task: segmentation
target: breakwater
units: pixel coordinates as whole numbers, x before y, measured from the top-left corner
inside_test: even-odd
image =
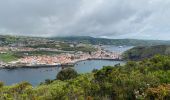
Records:
[[[86,59],[82,59],[73,61],[69,63],[58,64],[54,65],[44,64],[38,64],[34,65],[33,63],[33,65],[19,64],[14,64],[16,65],[12,64],[6,64],[0,65],[1,67],[0,68],[3,69],[8,69],[23,68],[43,68],[58,67],[65,68],[70,67],[74,67],[75,64],[82,61],[91,60],[102,60],[117,61],[123,61],[123,59],[115,58],[114,59],[110,58],[88,58]]]

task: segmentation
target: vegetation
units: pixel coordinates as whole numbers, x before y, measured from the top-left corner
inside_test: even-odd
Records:
[[[25,43],[30,40],[37,40],[42,39],[40,37],[36,38],[37,37],[32,37],[22,36],[18,36],[4,35],[0,35],[0,45],[2,46],[6,45],[4,46],[17,43]]]
[[[42,44],[33,45],[29,45],[29,47],[37,48],[41,47],[50,48],[57,48],[57,46],[55,44],[51,43],[51,40],[63,42],[70,42],[90,44],[96,45],[100,44],[105,45],[116,45],[120,46],[121,45],[138,46],[143,46],[160,45],[170,45],[170,42],[169,41],[153,40],[145,40],[129,39],[113,39],[99,38],[95,38],[87,36],[81,36],[73,37],[75,36],[65,37],[55,37],[49,38],[33,37],[17,36],[1,35],[0,36],[0,45],[6,45],[18,43],[28,43],[30,41],[36,41],[41,42],[42,40]],[[44,41],[48,41],[49,42],[48,45],[44,44],[43,45]]]
[[[61,81],[72,79],[78,76],[78,74],[74,69],[70,68],[67,68],[62,70],[57,74],[56,78],[59,80],[63,80]]]
[[[32,56],[45,55],[51,55],[60,54],[64,52],[56,51],[50,51],[40,50],[38,51],[25,51],[15,52],[14,54],[18,56],[25,56],[23,55],[28,56]]]
[[[62,77],[61,80],[46,80],[46,82],[36,87],[32,87],[29,83],[25,82],[19,83],[15,85],[11,86],[4,86],[3,83],[0,83],[0,100],[76,100],[74,99],[81,100],[170,100],[170,56],[163,56],[157,55],[152,58],[148,59],[144,59],[143,61],[134,62],[134,61],[127,62],[127,64],[122,66],[118,65],[114,67],[107,66],[100,70],[96,70],[91,73],[87,74],[83,74],[69,78],[65,77],[71,75],[76,72],[67,69],[60,72],[57,76],[65,76],[64,78]],[[65,75],[69,73],[69,75]]]
[[[40,44],[32,45],[28,45],[25,47],[38,48],[57,48],[59,47],[54,44],[46,43],[48,44]]]
[[[119,46],[122,45],[137,46],[144,46],[159,45],[170,45],[170,42],[169,41],[153,40],[145,40],[129,39],[113,39],[99,38],[95,38],[87,36],[71,36],[69,37],[59,37],[51,38],[51,39],[59,41],[74,42],[80,43],[84,43],[96,45],[100,44],[105,45],[115,45]]]
[[[6,62],[7,63],[11,61],[17,60],[19,57],[16,55],[10,52],[6,52],[8,53],[1,53],[0,56],[0,61]]]
[[[170,46],[166,45],[158,45],[156,46],[141,46],[135,47],[125,52],[123,56],[125,58],[123,59],[134,60],[139,60],[147,58],[150,58],[154,56],[159,54],[162,55],[170,55]]]

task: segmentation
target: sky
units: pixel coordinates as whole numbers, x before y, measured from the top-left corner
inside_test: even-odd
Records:
[[[149,39],[170,40],[170,0],[0,0],[0,34],[20,35],[33,36],[51,37],[58,36],[89,36],[107,38],[126,38]]]

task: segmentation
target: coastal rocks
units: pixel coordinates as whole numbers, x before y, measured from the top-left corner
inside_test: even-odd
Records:
[[[3,68],[9,66],[9,65],[1,61],[0,64],[0,68]]]

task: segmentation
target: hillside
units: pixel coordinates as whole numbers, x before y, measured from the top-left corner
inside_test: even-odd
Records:
[[[169,41],[155,40],[146,40],[130,39],[111,39],[101,38],[97,38],[86,36],[78,36],[76,37],[58,37],[52,38],[50,39],[61,41],[73,42],[77,42],[88,43],[96,45],[96,44],[109,45],[116,45],[118,46],[122,45],[137,46],[144,46],[159,45],[170,45],[170,42]]]
[[[157,54],[164,55],[170,55],[170,46],[166,45],[157,45],[155,46],[141,46],[135,47],[125,52],[123,56],[124,56],[124,59],[135,60],[139,60],[152,57],[155,55],[159,55]]]
[[[5,45],[14,44],[24,44],[22,43],[26,44],[30,42],[30,41],[34,41],[38,43],[44,43],[44,41],[48,42],[50,42],[48,43],[57,41],[64,42],[81,43],[97,45],[99,44],[106,45],[115,45],[119,46],[123,45],[132,46],[143,46],[160,45],[170,45],[170,41],[156,40],[146,40],[130,39],[112,39],[100,38],[96,38],[88,36],[79,36],[61,37],[45,38],[39,37],[35,37],[19,36],[14,36],[4,35],[0,35],[0,44],[1,46]]]

